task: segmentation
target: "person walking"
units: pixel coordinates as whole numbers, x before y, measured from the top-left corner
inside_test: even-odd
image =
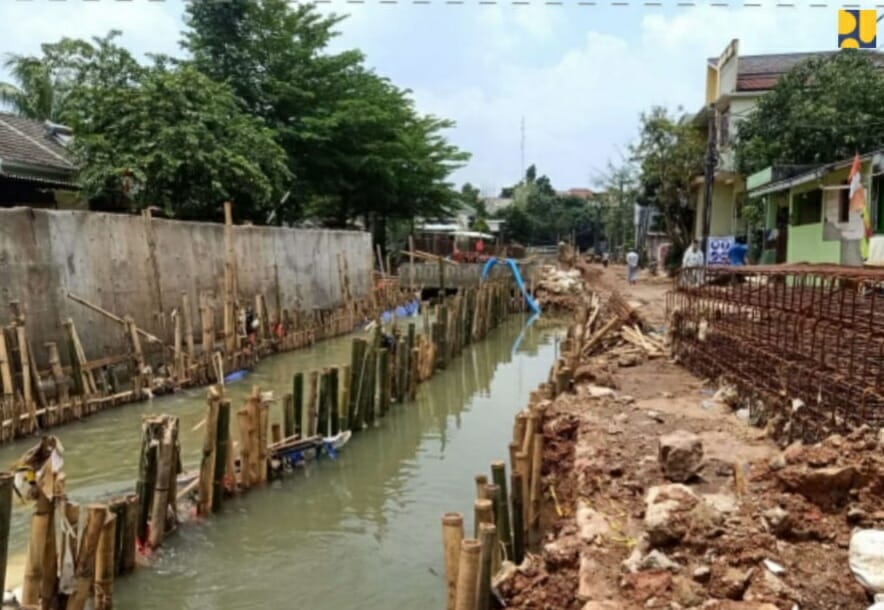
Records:
[[[633,250],[631,250],[626,254],[627,272],[627,277],[628,283],[632,285],[636,284],[636,277],[638,269],[639,257],[637,253]]]
[[[682,265],[683,271],[683,278],[686,284],[691,286],[700,284],[702,280],[702,270],[705,260],[704,256],[699,246],[698,240],[694,239],[684,253]]]
[[[736,237],[734,245],[729,249],[728,254],[729,262],[731,266],[742,266],[747,264],[747,260],[748,248],[745,237]]]

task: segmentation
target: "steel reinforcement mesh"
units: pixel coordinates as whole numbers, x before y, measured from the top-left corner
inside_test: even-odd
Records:
[[[864,424],[880,427],[884,422],[884,270],[828,265],[780,265],[751,267],[708,267],[701,271],[685,270],[677,277],[676,288],[666,296],[674,354],[694,373],[712,379],[722,378],[737,386],[741,393],[761,399],[767,417],[780,415],[778,421],[788,424],[789,436],[812,440]]]

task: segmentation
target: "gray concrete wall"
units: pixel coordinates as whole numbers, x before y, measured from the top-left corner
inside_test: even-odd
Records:
[[[474,286],[479,283],[484,263],[463,263],[458,265],[444,264],[445,286],[451,289]],[[413,265],[414,269],[413,274],[415,286],[433,289],[440,287],[439,267],[438,263],[417,262]],[[522,263],[518,264],[524,281],[528,283],[535,277],[539,269],[539,263]],[[489,272],[489,279],[506,279],[512,277],[510,269],[505,264],[496,264]],[[412,265],[406,262],[399,265],[397,272],[402,286],[409,285],[412,275]]]
[[[199,293],[204,290],[222,296],[225,249],[224,225],[153,219],[149,223],[140,216],[17,208],[0,210],[0,307],[15,299],[24,305],[30,339],[41,364],[47,362],[43,342],[56,341],[63,347],[63,320],[73,318],[89,359],[128,351],[121,326],[65,297],[69,291],[120,316],[131,314],[139,326],[171,343],[173,335],[172,309],[180,306],[182,292],[191,296],[195,334],[199,337]],[[367,232],[289,229],[273,227],[235,226],[234,235],[240,297],[253,304],[256,292],[264,295],[270,312],[275,312],[277,288],[282,308],[327,308],[339,304],[341,292],[338,271],[338,253],[346,255],[353,297],[368,295],[371,265],[371,238]],[[151,232],[155,243],[155,264],[148,244]],[[216,327],[221,328],[220,299],[216,308]],[[0,323],[6,324],[10,316],[0,312]],[[61,349],[65,362],[67,349]]]

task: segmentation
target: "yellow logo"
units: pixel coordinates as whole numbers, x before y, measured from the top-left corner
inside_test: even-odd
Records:
[[[840,49],[848,48],[873,49],[877,48],[876,39],[877,17],[875,9],[840,9],[838,16],[838,44]]]

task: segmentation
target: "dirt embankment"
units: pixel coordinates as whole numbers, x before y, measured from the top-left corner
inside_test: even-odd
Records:
[[[848,549],[853,528],[884,529],[884,441],[878,431],[863,428],[846,437],[834,436],[817,445],[778,447],[759,429],[749,425],[743,413],[732,409],[733,393],[696,378],[664,357],[635,357],[634,344],[621,336],[582,357],[574,375],[574,387],[545,408],[543,473],[545,538],[537,554],[531,555],[497,587],[508,609],[608,610],[642,608],[703,608],[715,610],[860,610],[873,602],[849,568]],[[668,284],[645,281],[632,288],[617,276],[618,267],[591,273],[592,288],[619,289],[630,304],[643,303],[638,312],[658,324]]]

